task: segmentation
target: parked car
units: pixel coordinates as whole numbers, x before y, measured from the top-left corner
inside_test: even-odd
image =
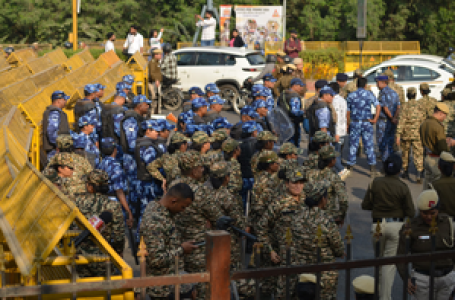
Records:
[[[216,83],[220,90],[220,96],[230,103],[237,103],[237,107],[241,106],[240,92],[243,82],[250,76],[257,76],[265,65],[265,60],[259,51],[230,47],[218,47],[189,47],[180,49],[173,52],[177,59],[179,83],[178,87],[186,91],[193,86],[198,86],[203,89],[206,84],[212,82]]]
[[[401,61],[406,60],[411,61],[423,61],[430,62],[442,65],[441,67],[445,68],[448,72],[455,73],[455,66],[454,62],[447,58],[445,58],[441,56],[431,55],[422,54],[420,55],[400,55],[393,58],[388,61]]]

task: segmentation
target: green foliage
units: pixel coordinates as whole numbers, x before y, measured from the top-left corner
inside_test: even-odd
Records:
[[[306,78],[318,79],[325,78],[331,78],[336,74],[332,74],[335,69],[338,69],[339,72],[344,72],[344,52],[335,48],[329,48],[331,49],[317,50],[306,50],[301,52],[300,56],[304,62],[304,63],[308,64],[304,71]]]

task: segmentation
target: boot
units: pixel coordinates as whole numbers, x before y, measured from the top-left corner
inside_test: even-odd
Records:
[[[401,177],[404,179],[409,179],[409,174],[407,169],[405,169],[402,174]]]
[[[371,165],[370,168],[370,177],[374,179],[378,174],[377,175],[376,167],[375,165]]]
[[[417,172],[417,176],[416,181],[418,184],[422,184],[423,175],[423,171],[421,172]]]

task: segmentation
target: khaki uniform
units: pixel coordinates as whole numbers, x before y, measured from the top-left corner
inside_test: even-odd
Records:
[[[400,102],[400,105],[403,106],[403,105],[406,101],[404,89],[401,85],[399,85],[394,82],[389,82],[388,86],[398,94]]]
[[[443,259],[434,261],[435,267],[434,287],[435,296],[434,299],[449,299],[455,285],[455,273],[453,270],[454,261],[451,259]],[[431,238],[430,227],[419,215],[412,220],[410,224],[411,233],[410,236],[410,254],[431,253]],[[447,215],[439,213],[436,219],[438,231],[436,233],[436,247],[435,251],[446,251],[453,250],[453,233],[451,221]],[[415,299],[420,300],[429,299],[429,283],[430,277],[426,275],[430,270],[430,261],[416,262],[412,264],[413,272],[410,276],[416,278],[416,291],[414,295]],[[406,243],[405,226],[401,229],[397,255],[406,255]],[[406,265],[397,265],[400,276],[403,278],[406,269]]]
[[[425,119],[426,112],[422,104],[414,99],[409,99],[403,106],[396,132],[396,137],[401,139],[401,143],[403,164],[403,170],[407,170],[409,161],[409,152],[412,146],[414,163],[418,172],[423,172],[423,148],[421,143],[419,130],[420,126]]]
[[[455,177],[447,177],[444,175],[439,179],[434,181],[432,184],[437,193],[439,197],[440,205],[439,212],[447,214],[452,217],[455,217],[455,201],[453,201],[453,197],[455,194]]]
[[[275,79],[279,80],[283,75],[281,72],[282,68],[286,65],[283,61],[283,63],[278,63],[278,61],[275,65],[275,69],[273,70],[272,75]]]
[[[354,79],[354,80],[346,84],[340,91],[339,95],[346,99],[349,94],[357,90],[357,79]],[[368,84],[365,88],[365,90],[371,91],[371,88]]]
[[[438,166],[438,162],[439,156],[442,151],[448,151],[448,145],[447,147],[446,137],[443,126],[438,120],[431,116],[424,121],[420,127],[420,134],[422,145],[427,153],[427,154],[424,160],[425,175],[424,190],[430,188],[429,184],[441,177],[440,169],[439,171]]]
[[[149,73],[149,81],[148,85],[150,93],[151,93],[150,98],[152,100],[156,99],[156,94],[157,92],[161,94],[161,84],[158,86],[156,86],[156,81],[162,82],[162,76],[160,66],[160,61],[156,60],[157,59],[153,59],[148,63]]]
[[[288,74],[281,76],[281,77],[275,84],[273,88],[273,91],[276,98],[278,98],[282,92],[290,88],[290,85],[291,81],[294,77],[294,76],[290,74]]]

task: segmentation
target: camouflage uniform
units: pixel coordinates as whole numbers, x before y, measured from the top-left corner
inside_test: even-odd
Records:
[[[122,210],[119,202],[110,200],[106,195],[95,193],[87,193],[80,195],[75,198],[75,204],[83,215],[88,219],[93,216],[98,216],[104,211],[110,211],[113,215],[112,221],[108,224],[106,224],[104,229],[101,234],[110,244],[115,251],[121,256],[123,252],[125,239],[124,228],[124,224]],[[96,263],[98,264],[93,264],[77,266],[77,272],[82,277],[95,276],[105,276],[106,272],[104,263]],[[107,173],[101,170],[93,170],[88,176],[87,182],[96,186],[108,185],[109,181],[109,178]],[[104,252],[90,240],[85,240],[80,246],[77,253],[84,255],[104,255]]]
[[[338,220],[342,221],[345,217],[348,209],[348,197],[344,181],[341,180],[340,176],[331,169],[331,168],[327,167],[322,170],[314,171],[316,170],[310,170],[308,173],[308,178],[310,182],[313,182],[323,180],[327,180],[330,184],[327,191],[328,192],[327,201],[326,213],[334,220],[340,219]],[[319,150],[319,154],[322,159],[327,159],[334,158],[340,154],[335,151],[333,146],[324,146]]]
[[[148,204],[144,212],[142,222],[140,226],[140,234],[144,239],[144,243],[149,254],[146,258],[146,276],[159,276],[175,274],[176,268],[175,261],[175,257],[179,255],[179,270],[183,270],[184,262],[184,254],[181,245],[182,241],[179,232],[176,228],[175,222],[179,215],[174,215],[165,207],[160,204],[160,202],[153,201]],[[167,298],[171,292],[169,286],[155,286],[146,288],[147,293],[151,298],[158,297]]]
[[[422,103],[421,105],[423,106],[426,112],[426,118],[433,115],[435,106],[437,102],[438,101],[434,98],[429,96],[429,95],[425,95],[417,101],[420,103]],[[420,90],[430,90],[430,88],[429,84],[425,83],[421,83],[423,84],[420,84]]]
[[[318,170],[319,156],[318,152],[310,152],[307,159],[304,163],[304,167],[305,166],[310,169]],[[312,139],[316,142],[321,143],[328,143],[333,142],[336,140],[334,138],[329,135],[325,132],[321,131],[317,131]]]
[[[295,251],[291,252],[291,264],[316,264],[318,259],[317,256],[318,238],[317,234],[319,226],[321,232],[320,241],[321,263],[331,263],[335,262],[335,257],[341,257],[344,253],[344,245],[340,234],[338,228],[327,213],[316,206],[305,208],[296,213],[292,223],[291,231],[292,235],[292,241]],[[338,271],[327,271],[321,273],[321,281],[323,285],[320,299],[325,300],[336,299],[337,286],[338,280]],[[304,188],[304,192],[307,198],[311,198],[319,201],[329,187],[330,183],[325,180],[317,182],[307,183]],[[293,286],[296,281],[295,276],[291,282],[291,291],[295,290]]]
[[[399,97],[400,105],[404,105],[404,104],[406,101],[405,94],[404,90],[402,86],[395,83],[394,78],[394,73],[389,69],[387,69],[383,74],[389,77],[389,82],[388,86],[397,93]]]
[[[423,172],[423,149],[420,138],[420,132],[419,132],[421,123],[426,119],[426,111],[421,102],[417,101],[415,99],[409,99],[404,105],[402,112],[401,112],[396,134],[397,139],[401,139],[402,156],[403,162],[402,168],[407,172],[409,160],[409,152],[412,145],[413,153],[414,163],[418,172]],[[411,87],[406,92],[416,95],[416,89]]]
[[[272,141],[276,142],[277,141],[277,137],[272,133],[269,131],[261,131],[257,136],[257,140],[268,141]],[[251,159],[251,169],[255,177],[256,177],[257,173],[257,168],[258,160],[261,154],[267,150],[262,149],[261,151],[254,153]]]

